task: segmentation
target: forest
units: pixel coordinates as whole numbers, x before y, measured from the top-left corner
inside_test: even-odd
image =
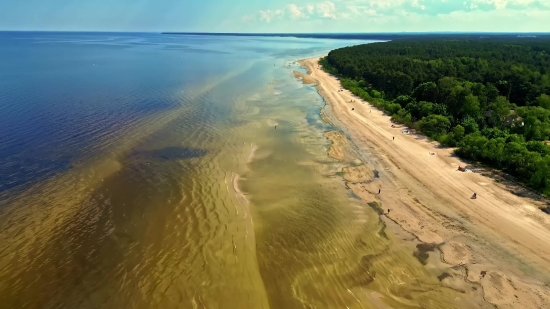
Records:
[[[393,120],[420,131],[445,146],[456,147],[455,153],[460,157],[482,163],[506,172],[529,187],[548,196],[550,192],[550,148],[548,140],[550,136],[550,38],[478,38],[474,39],[406,39],[360,45],[333,50],[319,62],[324,70],[340,78],[343,87],[391,115]]]

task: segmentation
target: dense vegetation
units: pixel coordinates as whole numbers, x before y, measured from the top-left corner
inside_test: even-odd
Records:
[[[550,40],[530,38],[510,38],[506,39],[486,39],[452,40],[444,39],[404,40],[355,46],[334,50],[320,61],[326,71],[341,77],[342,86],[382,109],[397,121],[420,131],[447,146],[457,146],[456,153],[461,157],[483,162],[512,174],[529,186],[548,195],[550,191],[550,146],[546,143],[550,136]]]

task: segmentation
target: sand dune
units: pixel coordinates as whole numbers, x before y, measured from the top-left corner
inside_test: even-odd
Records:
[[[478,172],[458,172],[456,167],[468,165],[452,155],[452,149],[441,148],[420,135],[400,133],[401,128],[391,126],[390,117],[346,91],[339,92],[340,84],[337,79],[318,69],[318,58],[301,61],[301,65],[307,68],[309,77],[301,79],[310,83],[315,79],[320,94],[325,98],[333,122],[347,133],[352,144],[358,149],[365,166],[358,168],[349,168],[343,171],[349,188],[358,196],[364,199],[381,203],[384,215],[424,243],[436,245],[444,262],[463,269],[465,281],[478,283],[483,290],[485,300],[501,308],[545,308],[550,301],[550,217],[538,209],[547,201],[530,193],[531,198],[521,197],[512,193],[525,190],[513,184],[504,185]],[[343,136],[331,133],[326,135],[333,143],[328,154],[340,160],[344,160],[344,152],[338,150],[335,146],[346,142]],[[368,175],[376,168],[380,176],[374,181]],[[478,196],[476,200],[469,199],[475,191]]]

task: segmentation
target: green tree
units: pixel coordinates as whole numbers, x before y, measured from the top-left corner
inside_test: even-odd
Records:
[[[476,121],[473,117],[469,116],[468,116],[464,118],[461,123],[466,133],[467,134],[474,133],[478,131],[479,131],[479,127]]]
[[[526,143],[526,147],[529,151],[538,153],[542,156],[550,155],[550,148],[546,143],[538,141],[530,141]]]
[[[412,94],[413,98],[417,101],[421,101],[436,102],[438,97],[438,89],[437,85],[433,82],[426,82],[428,83],[424,83],[420,84],[417,88],[415,88]]]
[[[499,91],[495,86],[495,85],[489,82],[486,85],[486,91],[487,101],[490,102],[494,102],[499,95]]]
[[[462,108],[464,115],[469,116],[475,119],[479,119],[483,116],[481,116],[480,103],[477,97],[472,94],[468,94],[464,99],[463,107]]]
[[[466,135],[461,143],[460,142],[456,151],[457,154],[463,157],[475,160],[479,160],[482,159],[483,151],[488,140],[488,139],[479,132],[474,133]]]
[[[495,126],[502,126],[503,123],[505,119],[510,113],[510,108],[511,108],[510,104],[506,98],[500,95],[490,107],[490,112],[491,116],[490,117],[491,123]]]
[[[394,103],[400,104],[401,107],[405,107],[408,104],[414,101],[412,97],[408,95],[399,95],[394,101]]]
[[[550,96],[545,94],[541,94],[536,100],[537,105],[546,109],[550,109]]]
[[[432,137],[436,137],[443,134],[447,133],[451,125],[450,121],[447,117],[440,115],[430,115],[422,118],[419,122],[419,126],[423,132]]]
[[[497,167],[501,167],[506,158],[504,151],[506,143],[504,138],[497,138],[495,139],[491,139],[487,141],[482,150],[482,157],[487,160],[495,164]]]
[[[372,89],[371,91],[370,89],[370,93],[369,91],[371,97],[376,99],[381,98],[382,98],[382,93],[376,90]]]
[[[385,109],[388,114],[391,115],[397,114],[401,109],[401,105],[400,105],[396,103],[388,103],[387,105],[386,103]]]
[[[396,121],[404,124],[408,126],[411,126],[413,122],[412,116],[411,115],[407,110],[403,109],[400,109],[397,114],[392,116],[392,119]]]
[[[535,162],[536,167],[534,172],[531,176],[529,180],[529,185],[534,188],[544,189],[550,187],[550,156],[546,155],[546,156]]]
[[[454,127],[453,132],[454,138],[457,143],[463,140],[465,133],[465,129],[463,126],[459,125],[458,125]]]

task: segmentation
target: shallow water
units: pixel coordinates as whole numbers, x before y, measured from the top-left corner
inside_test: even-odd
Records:
[[[296,60],[326,53],[329,49],[361,43],[354,41],[272,38],[192,37],[145,34],[112,34],[4,33],[0,35],[0,154],[2,158],[0,192],[0,305],[11,308],[371,308],[373,292],[386,296],[386,303],[397,308],[452,308],[460,293],[440,286],[436,271],[428,269],[412,257],[412,244],[401,244],[387,231],[376,210],[350,195],[339,174],[342,164],[326,156],[328,144],[322,133],[334,129],[320,118],[324,103],[314,89],[293,78]]]

